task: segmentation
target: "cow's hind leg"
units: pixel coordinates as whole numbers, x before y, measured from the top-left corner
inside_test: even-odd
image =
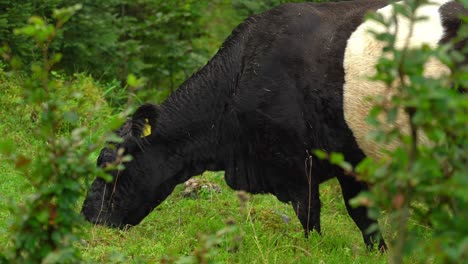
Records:
[[[308,188],[300,187],[302,191],[296,192],[293,196],[292,206],[304,229],[305,237],[307,238],[310,232],[315,229],[319,234],[321,233],[320,218],[320,212],[321,206],[319,194],[319,183],[309,181],[307,184]]]
[[[343,175],[338,177],[338,179],[342,189],[343,196],[348,213],[361,231],[366,245],[369,249],[373,249],[376,242],[378,242],[378,247],[380,251],[385,251],[387,247],[380,233],[379,229],[369,233],[367,231],[371,225],[377,224],[377,221],[368,217],[368,211],[367,207],[362,206],[358,207],[352,207],[349,203],[350,199],[354,198],[360,192],[368,189],[367,185],[354,179],[353,177]]]

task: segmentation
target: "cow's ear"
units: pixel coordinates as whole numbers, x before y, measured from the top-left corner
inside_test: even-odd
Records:
[[[159,109],[157,105],[151,104],[144,104],[138,108],[132,117],[132,135],[136,137],[146,137],[152,134],[153,129],[156,123],[157,115],[158,117]]]

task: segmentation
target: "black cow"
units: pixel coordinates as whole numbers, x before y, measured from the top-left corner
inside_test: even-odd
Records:
[[[140,107],[133,116],[118,132],[124,141],[102,150],[98,160],[99,167],[116,162],[118,149],[123,149],[134,158],[124,164],[126,169],[112,171],[113,181],[108,183],[99,178],[94,181],[81,211],[87,220],[112,226],[136,225],[169,195],[176,185],[207,170],[217,171],[224,170],[226,182],[231,188],[256,193],[271,193],[283,202],[291,202],[307,236],[310,230],[320,231],[320,214],[319,183],[336,176],[341,186],[348,212],[361,231],[366,245],[370,247],[377,242],[380,249],[386,246],[378,231],[368,234],[365,229],[376,222],[369,218],[365,207],[352,208],[348,201],[367,188],[366,184],[344,174],[340,168],[311,156],[311,150],[320,149],[330,152],[341,152],[352,165],[356,165],[367,155],[378,158],[380,154],[372,149],[376,143],[365,141],[364,136],[370,128],[363,121],[369,108],[363,97],[380,92],[382,87],[377,84],[367,82],[365,78],[372,70],[376,60],[380,55],[379,43],[368,36],[365,29],[374,27],[375,23],[362,21],[368,11],[377,11],[388,16],[387,1],[370,0],[333,3],[302,3],[286,4],[249,18],[236,28],[217,53],[201,70],[190,78],[160,106],[148,104]],[[421,9],[430,19],[416,29],[415,46],[426,42],[433,46],[454,37],[460,24],[457,14],[466,11],[461,4],[438,0],[438,5]],[[442,64],[437,63],[429,67],[429,75],[447,71]],[[419,37],[418,30],[431,30],[431,34]]]

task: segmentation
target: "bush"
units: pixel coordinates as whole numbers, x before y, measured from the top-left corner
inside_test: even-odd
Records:
[[[467,94],[460,92],[467,82],[467,65],[463,63],[468,53],[467,46],[457,51],[454,43],[468,38],[467,17],[459,32],[459,37],[452,42],[433,49],[427,46],[413,49],[406,46],[398,49],[395,44],[395,34],[392,30],[396,16],[407,18],[413,27],[421,18],[416,16],[416,10],[428,2],[414,0],[394,4],[395,17],[385,18],[377,15],[372,18],[385,27],[388,31],[375,33],[376,38],[386,43],[383,54],[376,67],[377,71],[373,79],[386,85],[387,89],[396,92],[389,98],[383,95],[373,99],[374,106],[368,121],[375,126],[375,131],[369,136],[384,145],[395,140],[401,142],[400,147],[387,152],[386,157],[376,163],[366,159],[357,169],[361,176],[373,185],[371,192],[363,195],[355,202],[375,206],[371,213],[377,218],[381,209],[385,210],[389,217],[391,225],[390,252],[390,263],[402,263],[404,256],[410,252],[420,252],[420,261],[425,262],[436,259],[445,263],[460,263],[468,257],[468,230],[466,226],[468,198],[468,183],[467,179],[468,165],[466,154],[468,147],[468,117],[466,113],[468,109]],[[431,59],[439,60],[452,70],[452,74],[433,77],[424,76],[424,65]],[[393,122],[402,115],[408,116],[407,122],[408,132],[401,129],[401,125],[390,127],[385,124]],[[433,229],[432,236],[424,239],[418,235],[420,227]],[[422,134],[429,139],[430,144],[423,144],[420,139]],[[410,223],[410,217],[415,221],[416,225]]]
[[[0,15],[0,40],[11,48],[11,54],[16,54],[20,60],[29,66],[31,61],[36,61],[42,57],[41,49],[27,41],[24,35],[13,34],[14,29],[24,27],[28,18],[34,15],[49,23],[55,23],[52,17],[53,9],[80,3],[83,8],[75,14],[48,46],[50,54],[59,52],[64,56],[55,66],[56,70],[61,70],[70,75],[76,72],[87,72],[97,79],[108,81],[117,79],[124,85],[128,74],[135,74],[146,77],[149,87],[166,86],[172,91],[201,65],[206,62],[211,54],[202,46],[195,47],[192,41],[206,34],[200,24],[209,1],[185,0],[181,1],[143,0],[134,1],[124,0],[100,1],[84,0],[56,0],[38,1],[28,0],[21,3],[14,1],[1,1],[0,9],[8,11]]]
[[[18,263],[32,263],[79,262],[79,253],[73,244],[77,241],[83,218],[76,212],[77,201],[84,191],[83,182],[83,175],[102,175],[89,157],[104,142],[104,138],[92,136],[89,127],[98,124],[96,113],[102,116],[110,114],[105,102],[100,96],[100,90],[89,77],[77,75],[75,80],[70,82],[61,75],[50,71],[59,58],[60,54],[48,55],[49,45],[61,27],[80,6],[53,11],[57,26],[52,26],[38,17],[32,17],[27,26],[14,31],[33,38],[42,53],[44,60],[32,63],[32,76],[28,78],[18,72],[0,73],[0,77],[6,84],[19,82],[20,85],[6,86],[0,85],[0,89],[6,91],[6,97],[1,99],[10,101],[4,111],[13,119],[7,122],[23,122],[24,130],[32,134],[38,143],[28,147],[34,149],[32,153],[22,153],[17,150],[18,144],[13,139],[18,133],[7,128],[7,137],[0,142],[0,152],[3,158],[15,167],[26,179],[28,188],[33,187],[33,194],[26,197],[24,203],[10,205],[11,210],[16,217],[12,226],[11,246],[2,261]],[[121,124],[115,121],[115,125]]]

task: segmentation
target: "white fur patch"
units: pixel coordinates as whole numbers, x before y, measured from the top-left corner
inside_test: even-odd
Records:
[[[344,91],[344,114],[347,124],[353,132],[359,146],[367,156],[376,159],[382,158],[381,150],[383,146],[377,144],[366,137],[374,128],[365,121],[372,107],[371,103],[366,99],[372,96],[380,95],[391,96],[395,91],[391,89],[387,89],[383,83],[368,81],[369,76],[375,75],[375,66],[382,53],[383,43],[377,41],[369,31],[385,32],[385,28],[377,22],[369,20],[360,25],[351,36],[348,41],[344,61],[345,78]],[[449,0],[436,0],[433,4],[423,6],[417,10],[417,16],[424,16],[429,18],[415,24],[412,36],[409,42],[409,48],[417,48],[427,43],[430,47],[435,47],[443,35],[444,30],[438,9]],[[403,48],[410,30],[409,21],[400,15],[397,19],[398,23],[398,30],[396,38],[396,48]],[[425,68],[425,77],[436,77],[449,72],[448,68],[438,61],[430,59]],[[383,129],[390,129],[395,126],[408,134],[407,116],[400,111],[399,117],[394,124],[389,124]],[[388,19],[393,13],[393,7],[389,5],[376,11]],[[386,149],[393,149],[398,146],[398,142],[393,142],[385,146]],[[395,32],[393,27],[390,32]]]

